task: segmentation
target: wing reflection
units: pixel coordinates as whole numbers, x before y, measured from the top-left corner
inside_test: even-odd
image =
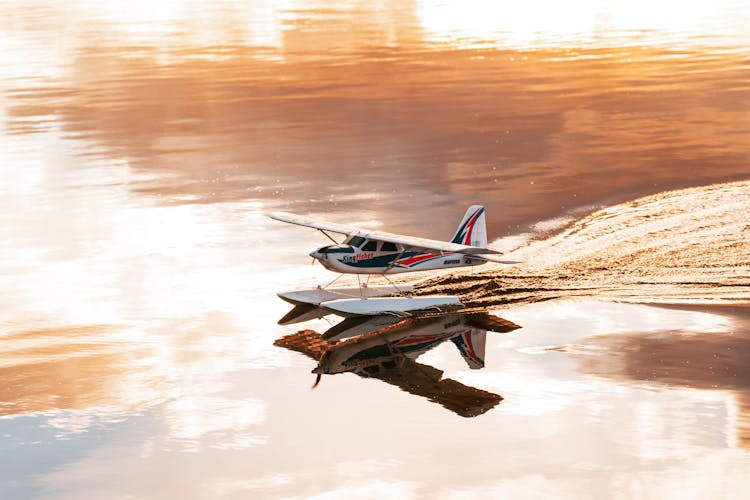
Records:
[[[424,397],[464,417],[479,416],[495,406],[504,398],[499,395],[464,385],[452,379],[443,378],[443,371],[431,366],[416,362],[416,358],[445,341],[452,341],[471,370],[484,367],[486,334],[488,330],[502,333],[512,331],[521,327],[511,322],[485,313],[472,314],[456,313],[438,316],[405,319],[393,324],[388,324],[391,317],[375,318],[374,324],[387,325],[365,334],[339,342],[329,342],[322,335],[310,330],[306,330],[277,339],[275,345],[300,352],[318,361],[313,373],[322,374],[332,374],[352,372],[362,377],[379,379],[412,394]]]

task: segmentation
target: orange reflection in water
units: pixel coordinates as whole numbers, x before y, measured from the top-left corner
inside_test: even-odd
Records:
[[[101,342],[112,327],[100,325],[78,327],[40,329],[9,333],[0,337],[3,355],[0,359],[0,376],[4,382],[0,390],[0,416],[47,411],[52,409],[73,410],[84,410],[94,407],[115,407],[131,411],[149,402],[149,398],[144,391],[131,388],[124,391],[118,390],[119,386],[135,382],[127,379],[128,367],[128,353]],[[137,351],[130,354],[138,356]]]
[[[8,89],[8,130],[18,135],[60,127],[64,135],[85,139],[93,156],[127,161],[141,177],[133,179],[129,189],[165,203],[208,203],[254,199],[298,210],[343,211],[361,207],[364,196],[395,231],[420,225],[416,216],[404,215],[402,208],[434,205],[441,212],[432,237],[450,232],[449,209],[483,199],[489,208],[491,233],[510,232],[509,227],[559,215],[559,211],[679,186],[746,177],[746,145],[750,140],[747,51],[737,39],[735,1],[694,9],[650,8],[645,30],[634,33],[642,6],[621,2],[604,8],[578,1],[571,12],[591,12],[592,16],[533,16],[540,6],[514,7],[507,12],[493,3],[424,5],[367,3],[324,8],[314,3],[243,10],[226,1],[208,10],[204,25],[196,26],[192,4],[175,3],[157,10],[135,9],[133,23],[117,21],[121,6],[115,3],[97,7],[81,2],[65,13],[72,23],[93,22],[67,42],[74,46],[63,49],[61,78]],[[445,32],[435,18],[460,9],[463,15],[450,15],[467,37],[447,33],[437,44],[429,34]],[[502,34],[532,33],[545,43],[505,44]],[[276,42],[256,44],[244,36],[273,25]],[[472,26],[478,20],[497,19],[497,31]],[[573,19],[589,19],[580,27],[567,27]],[[474,41],[488,37],[494,42],[477,47]],[[715,32],[716,23],[730,28]],[[586,36],[559,36],[567,32]]]
[[[750,449],[750,368],[746,361],[750,353],[750,341],[747,317],[749,312],[739,309],[733,311],[736,326],[728,332],[686,333],[677,330],[643,334],[622,334],[600,335],[586,339],[570,348],[582,371],[596,376],[636,382],[704,390],[727,390],[735,396],[731,404],[735,410],[730,423],[733,428],[729,436],[732,445]]]
[[[61,437],[90,430],[96,425],[119,421],[157,406],[164,419],[164,446],[182,451],[199,451],[207,447],[218,449],[242,449],[264,443],[266,439],[253,433],[253,427],[265,420],[265,402],[245,397],[227,397],[224,393],[227,387],[226,376],[243,364],[252,364],[259,352],[244,352],[241,341],[228,339],[237,329],[220,314],[208,314],[203,318],[181,319],[177,324],[163,323],[146,334],[117,326],[99,325],[43,328],[21,331],[12,331],[0,336],[0,374],[5,382],[0,390],[0,418],[44,414],[48,426],[55,428]]]
[[[75,498],[80,491],[151,496],[162,487],[164,464],[175,464],[175,451],[202,451],[193,463],[180,455],[180,471],[195,471],[207,492],[369,493],[418,493],[436,474],[413,469],[399,480],[351,484],[358,474],[344,471],[332,485],[330,462],[300,456],[300,441],[344,470],[343,455],[354,464],[386,462],[388,475],[402,468],[392,449],[412,445],[406,463],[431,463],[447,450],[479,450],[482,463],[505,463],[520,477],[516,494],[538,486],[522,478],[567,466],[565,477],[580,477],[568,441],[556,442],[561,453],[549,454],[547,429],[590,422],[589,412],[561,416],[548,403],[571,402],[590,386],[584,380],[562,394],[526,357],[503,368],[503,394],[517,386],[519,369],[530,387],[544,387],[538,412],[544,426],[530,419],[484,421],[469,441],[404,440],[406,434],[457,435],[452,423],[406,400],[396,400],[397,411],[361,416],[379,432],[352,458],[351,437],[361,432],[360,420],[331,421],[331,408],[348,415],[364,389],[343,377],[313,399],[292,354],[271,347],[275,322],[286,307],[271,292],[329,278],[319,269],[302,268],[318,236],[268,224],[261,213],[274,206],[436,238],[448,236],[465,206],[481,200],[487,205],[491,237],[516,233],[518,225],[558,216],[567,209],[625,199],[670,187],[746,177],[750,132],[750,77],[741,2],[722,2],[697,7],[618,2],[602,6],[584,2],[516,5],[499,11],[496,3],[357,2],[113,2],[36,0],[2,6],[0,63],[0,172],[7,181],[0,184],[0,297],[5,305],[0,343],[0,414],[26,434],[24,415],[47,413],[135,415],[142,408],[158,408],[157,429],[135,447],[107,442],[82,461],[56,464],[52,481]],[[527,433],[538,437],[524,442],[557,463],[528,465],[501,450]],[[297,424],[301,407],[318,427],[337,430],[311,437]],[[391,409],[397,395],[373,392],[378,407]],[[443,488],[472,486],[447,474]],[[57,421],[60,429],[81,430],[80,423]],[[173,486],[195,496],[193,481]],[[551,492],[562,491],[558,482],[541,479]],[[274,453],[250,454],[271,442]],[[22,472],[43,477],[36,465]],[[138,481],[126,475],[138,465]],[[403,436],[389,429],[406,424]],[[616,441],[606,428],[597,435]],[[290,377],[277,377],[288,366]]]

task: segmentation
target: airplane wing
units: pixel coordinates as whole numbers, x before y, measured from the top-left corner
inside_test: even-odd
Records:
[[[317,221],[310,218],[289,213],[283,212],[274,212],[267,215],[272,219],[284,222],[312,228],[347,235],[356,234],[362,231],[358,229],[350,226],[346,226],[339,224],[322,221]]]
[[[501,252],[487,248],[475,247],[437,240],[407,236],[378,231],[374,231],[359,234],[371,240],[390,242],[403,245],[410,250],[422,252],[441,252],[471,254],[501,254]]]
[[[283,212],[275,212],[268,215],[273,219],[280,221],[326,231],[342,234],[349,236],[355,234],[373,240],[393,243],[402,245],[409,250],[421,252],[457,253],[482,255],[489,254],[501,254],[501,252],[487,248],[475,247],[444,241],[395,234],[386,232],[366,230],[334,223],[319,221],[306,217]]]

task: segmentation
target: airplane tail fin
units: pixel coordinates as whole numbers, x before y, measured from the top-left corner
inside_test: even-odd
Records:
[[[472,328],[451,339],[456,346],[469,367],[472,369],[479,369],[485,367],[484,356],[485,358],[486,330],[474,328]]]
[[[451,242],[469,246],[487,248],[487,238],[485,216],[485,208],[480,205],[474,205],[469,208],[461,221],[455,234]]]

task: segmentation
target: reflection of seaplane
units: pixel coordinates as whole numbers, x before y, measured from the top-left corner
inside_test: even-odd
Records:
[[[488,248],[484,206],[475,205],[469,207],[454,236],[449,242],[360,229],[333,223],[317,221],[304,217],[286,213],[272,213],[269,217],[284,222],[314,228],[326,235],[335,244],[322,247],[309,254],[327,269],[344,274],[382,275],[387,281],[386,275],[390,274],[480,265],[489,261],[510,264],[516,262],[500,261],[495,256],[501,253]],[[320,309],[345,316],[411,312],[421,310],[450,308],[461,305],[455,296],[427,297],[387,298],[395,294],[391,287],[368,287],[366,282],[359,290],[320,288],[277,294],[283,299],[297,306],[282,322],[295,322],[322,315]],[[339,243],[329,233],[345,234],[343,242]]]
[[[276,341],[277,345],[301,352],[317,360],[319,365],[312,372],[317,374],[316,386],[322,374],[353,372],[362,377],[377,378],[411,393],[425,397],[463,416],[474,416],[484,413],[502,400],[501,396],[464,385],[450,379],[442,379],[442,371],[433,367],[415,362],[417,357],[449,339],[455,345],[470,368],[477,369],[484,367],[486,331],[509,332],[520,327],[510,322],[485,313],[475,314],[451,314],[415,319],[402,319],[399,323],[347,340],[330,345],[321,335],[309,330],[284,337]]]

